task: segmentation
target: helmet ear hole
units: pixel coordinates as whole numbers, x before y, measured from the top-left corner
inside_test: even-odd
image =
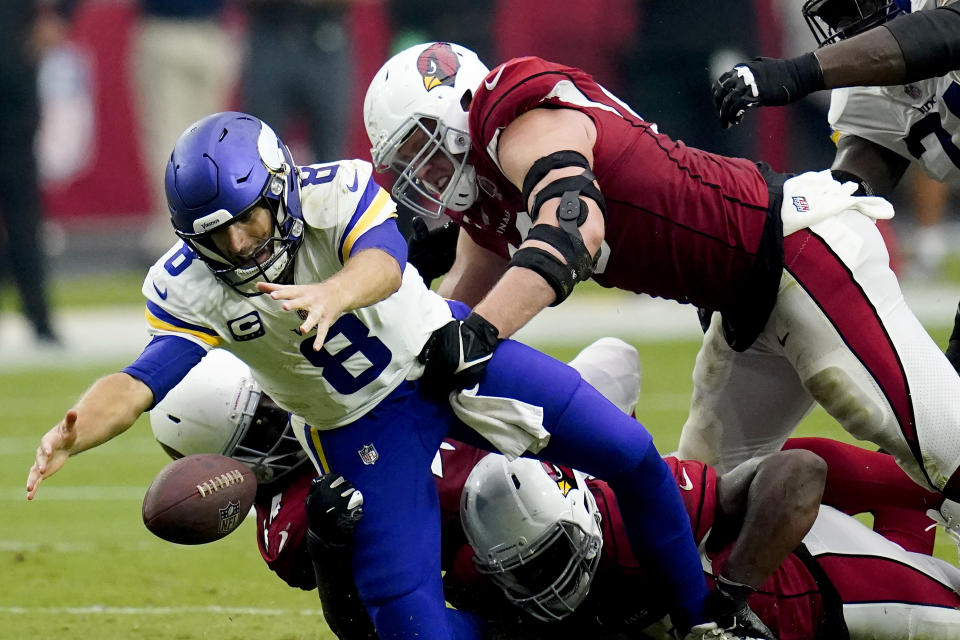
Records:
[[[460,105],[464,112],[468,112],[470,105],[472,101],[473,93],[472,89],[468,89],[462,94],[460,101]]]
[[[171,459],[176,460],[184,457],[184,455],[175,449],[161,442],[159,444],[163,450]]]

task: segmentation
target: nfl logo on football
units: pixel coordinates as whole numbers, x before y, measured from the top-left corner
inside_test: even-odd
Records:
[[[792,198],[793,204],[798,212],[808,212],[810,209],[809,205],[806,200],[804,196],[793,196]]]
[[[233,530],[239,524],[240,518],[240,505],[239,501],[231,501],[223,508],[219,508],[219,531],[222,533],[227,533]]]
[[[380,456],[372,443],[362,447],[358,452],[359,455],[364,465],[372,465],[376,463]]]

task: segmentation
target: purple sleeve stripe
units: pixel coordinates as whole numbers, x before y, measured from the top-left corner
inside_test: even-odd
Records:
[[[151,301],[147,300],[147,308],[151,314],[159,320],[176,327],[192,330],[215,337],[219,337],[217,333],[210,328],[197,325],[183,321],[167,312],[159,306]]]
[[[351,251],[351,255],[355,255],[359,251],[371,248],[376,248],[386,252],[396,259],[403,273],[407,260],[407,246],[398,228],[395,218],[390,218],[361,235],[354,244]]]

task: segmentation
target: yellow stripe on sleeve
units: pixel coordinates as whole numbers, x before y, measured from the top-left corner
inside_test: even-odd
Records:
[[[310,427],[310,436],[320,464],[322,469],[325,474],[330,472],[330,467],[326,460],[322,445],[316,428]]]
[[[221,339],[217,336],[194,330],[176,326],[158,319],[147,308],[144,314],[149,325],[154,328],[160,330],[188,334],[213,347],[218,347],[222,343]]]
[[[342,262],[346,262],[347,257],[349,256],[353,245],[360,236],[370,228],[376,224],[379,215],[390,200],[389,194],[381,188],[378,194],[365,212],[357,222],[344,241],[342,251],[341,258]],[[397,217],[395,212],[388,217]]]

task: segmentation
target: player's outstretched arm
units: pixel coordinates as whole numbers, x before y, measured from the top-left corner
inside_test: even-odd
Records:
[[[816,518],[826,478],[826,463],[812,452],[801,450],[777,452],[764,458],[750,460],[739,465],[719,479],[719,508],[721,512],[715,529],[738,532],[724,573],[728,579],[757,588],[769,577],[806,534]]]
[[[749,595],[759,588],[801,541],[809,530],[817,516],[826,476],[826,463],[809,451],[781,451],[760,459],[753,459],[743,463],[719,479],[717,518],[707,545],[723,545],[732,539],[732,551],[706,602],[707,615],[725,628],[732,628],[743,637],[774,638],[772,633],[750,608],[746,601]]]
[[[144,383],[125,373],[114,373],[99,379],[91,387],[66,414],[63,420],[44,435],[37,449],[34,463],[29,470],[26,487],[28,499],[32,500],[35,496],[41,481],[57,472],[65,463],[68,457],[99,445],[124,432],[134,423],[141,413],[149,408],[153,401],[153,393]]]
[[[898,17],[887,24],[791,59],[759,58],[738,65],[721,76],[713,85],[713,98],[724,128],[739,123],[747,109],[759,106],[778,106],[792,103],[815,91],[850,86],[877,86],[896,85],[940,76],[960,67],[960,8],[942,7],[932,11],[922,11]]]
[[[511,261],[507,271],[490,292],[474,309],[498,328],[500,337],[508,338],[546,306],[560,303],[572,290],[575,284],[591,277],[605,232],[602,195],[591,170],[597,131],[590,117],[574,109],[534,109],[521,115],[504,129],[498,144],[498,160],[505,176],[525,195],[533,226]]]

